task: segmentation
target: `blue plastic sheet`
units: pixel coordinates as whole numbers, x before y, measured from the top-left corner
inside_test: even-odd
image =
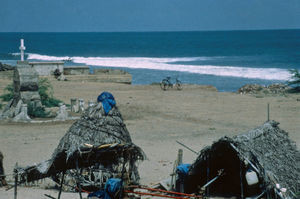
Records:
[[[106,116],[109,112],[116,104],[115,100],[112,94],[108,92],[103,92],[98,96],[97,101],[100,102],[101,102],[104,109]]]
[[[88,197],[97,197],[101,199],[111,199],[113,198],[110,196],[115,196],[118,191],[122,188],[122,183],[121,179],[117,178],[110,178],[106,183],[104,189],[105,190],[100,190],[89,194]]]
[[[179,164],[181,165],[177,166],[177,171],[178,173],[184,175],[182,176],[186,176],[188,174],[189,168],[191,165],[192,164]]]

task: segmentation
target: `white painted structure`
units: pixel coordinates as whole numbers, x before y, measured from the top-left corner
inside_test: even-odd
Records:
[[[21,52],[21,61],[24,61],[24,52],[26,49],[26,47],[24,45],[24,39],[21,39],[20,42],[21,43],[19,48]]]
[[[53,75],[54,72],[57,68],[62,74],[64,71],[64,62],[29,62],[29,65],[35,69],[39,75],[40,76],[49,76]]]

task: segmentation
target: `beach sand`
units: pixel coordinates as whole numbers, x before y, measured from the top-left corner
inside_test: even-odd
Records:
[[[95,100],[101,92],[108,91],[113,94],[132,138],[133,142],[142,148],[149,159],[138,165],[141,178],[141,184],[150,185],[168,177],[172,171],[174,161],[177,157],[178,149],[183,148],[183,163],[192,163],[196,155],[176,143],[176,139],[197,151],[223,136],[232,136],[246,132],[264,123],[267,119],[267,104],[270,103],[270,119],[280,122],[280,128],[290,133],[290,138],[296,142],[299,149],[300,143],[300,101],[296,101],[300,96],[296,94],[270,96],[254,95],[243,95],[226,92],[217,92],[212,86],[190,85],[184,85],[183,90],[179,91],[172,89],[163,92],[158,85],[129,85],[121,84],[63,81],[52,81],[55,97],[69,104],[71,98],[83,98],[87,104],[87,100]],[[0,149],[4,155],[4,166],[6,174],[11,174],[16,163],[20,166],[28,166],[50,158],[60,139],[67,131],[74,121],[38,124],[5,123],[0,121]],[[27,199],[33,199],[48,198],[43,194],[47,194],[57,197],[58,191],[51,189],[44,189],[40,187],[27,187],[21,186],[18,192],[18,198]],[[13,198],[13,189],[5,192],[5,188],[0,188],[0,199]],[[79,198],[77,193],[63,193],[61,198]],[[4,93],[3,88],[10,82],[6,80],[0,80],[0,94]],[[10,175],[7,180],[12,183]],[[47,182],[43,183],[45,187]]]

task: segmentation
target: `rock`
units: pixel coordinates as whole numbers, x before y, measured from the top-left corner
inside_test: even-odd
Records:
[[[13,121],[18,122],[27,122],[31,121],[31,119],[28,115],[28,113],[27,104],[22,104],[21,109],[21,111],[18,115],[13,118]]]
[[[76,98],[72,98],[71,101],[71,112],[75,112],[73,113],[77,112],[77,99]]]
[[[283,94],[287,92],[290,88],[290,87],[284,84],[273,84],[266,86],[264,86],[256,84],[247,84],[245,85],[239,89],[238,89],[237,93],[242,94],[266,94],[264,95],[271,94]]]
[[[15,109],[14,114],[15,116],[19,114],[21,110],[22,100],[19,100],[19,101],[16,106]]]
[[[68,114],[67,110],[66,105],[62,104],[60,104],[59,111],[58,110],[57,115],[55,119],[55,120],[59,120],[64,121],[67,119],[68,119]]]
[[[0,71],[14,70],[13,69],[15,68],[9,65],[5,64],[4,64],[0,62]]]
[[[83,113],[85,109],[84,104],[85,104],[83,99],[78,99],[78,103],[79,101],[78,106],[78,111],[79,113]]]

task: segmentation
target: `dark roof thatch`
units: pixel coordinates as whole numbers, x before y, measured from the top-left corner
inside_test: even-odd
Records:
[[[224,180],[222,185],[214,189],[225,194],[226,190],[219,191],[221,186],[229,191],[234,192],[234,186],[241,187],[240,182],[240,170],[246,170],[250,167],[257,172],[264,190],[269,193],[272,192],[276,194],[275,188],[277,184],[287,189],[287,192],[283,194],[282,198],[296,198],[296,194],[299,194],[300,190],[300,153],[297,149],[296,144],[288,138],[288,133],[282,130],[278,127],[278,123],[274,121],[270,121],[255,129],[248,132],[248,133],[236,136],[232,138],[224,137],[219,140],[209,147],[204,148],[197,159],[191,166],[189,172],[189,177],[186,185],[190,187],[189,191],[195,191],[197,185],[203,186],[206,182],[214,176],[216,176],[216,172],[223,167],[227,170],[228,178],[226,182],[226,177],[219,181]],[[201,178],[203,180],[196,180]]]
[[[51,159],[43,162],[35,166],[31,166],[24,169],[19,168],[19,171],[26,181],[31,181],[51,176],[66,170],[76,168],[76,161],[78,160],[79,167],[86,167],[99,163],[105,166],[111,165],[110,166],[123,164],[124,158],[133,170],[133,174],[138,175],[135,162],[139,160],[144,160],[145,156],[143,151],[137,146],[132,143],[129,133],[124,123],[121,115],[116,106],[112,108],[108,114],[105,114],[101,103],[97,103],[97,104],[85,111],[79,120],[74,123],[60,141],[58,146],[54,152]],[[110,147],[96,148],[99,146],[105,146],[105,144],[111,144]]]

